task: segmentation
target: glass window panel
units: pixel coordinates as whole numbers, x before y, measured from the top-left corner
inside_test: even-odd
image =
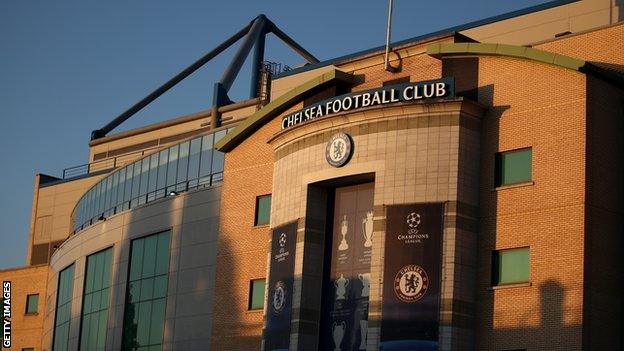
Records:
[[[170,189],[170,187],[176,184],[178,157],[179,146],[175,145],[169,149],[169,161],[167,173],[167,188],[166,193],[174,189]]]
[[[83,317],[82,321],[81,336],[85,336],[88,335],[90,328],[91,316],[90,314]],[[88,350],[88,337],[81,337],[80,344],[80,350]]]
[[[167,292],[167,284],[168,280],[166,275],[162,275],[155,278],[154,277],[153,288],[153,298],[162,298],[166,296]]]
[[[94,189],[94,209],[92,219],[96,217],[96,220],[99,215],[100,205],[100,193],[101,183],[97,183]]]
[[[113,178],[109,176],[109,177],[106,178],[106,182],[105,199],[104,211],[102,212],[105,212],[110,209],[112,190],[113,182]]]
[[[106,179],[100,182],[100,190],[99,203],[98,207],[99,209],[97,214],[95,214],[99,217],[103,214],[105,210],[106,190]]]
[[[158,235],[157,251],[157,255],[155,269],[154,274],[158,275],[162,274],[166,274],[168,272],[169,258],[170,232],[165,232]]]
[[[151,319],[150,333],[149,340],[149,344],[160,344],[162,341],[162,336],[164,324],[165,310],[165,299],[158,299],[153,301]]]
[[[158,239],[157,235],[152,235],[145,238],[144,245],[143,263],[142,274],[142,278],[150,277],[154,275],[156,258],[157,248],[157,243]]]
[[[265,279],[259,279],[257,280],[252,280],[250,286],[251,292],[250,290],[249,310],[257,309],[261,309],[264,307],[265,293]]]
[[[141,284],[141,290],[140,301],[142,301],[149,300],[153,298],[154,282],[154,278],[149,278],[145,279],[142,279]]]
[[[139,301],[141,289],[141,280],[137,280],[129,283],[128,292],[128,298],[129,302],[135,302]]]
[[[38,310],[39,294],[29,294],[31,295],[27,295],[26,312],[28,314],[33,314],[38,312]]]
[[[157,174],[157,183],[156,198],[160,198],[165,195],[165,191],[167,176],[167,169],[169,150],[167,149],[160,152],[159,159],[158,169]]]
[[[87,314],[93,311],[91,300],[92,301],[93,294],[89,293],[85,295],[83,301],[83,313],[87,313]]]
[[[177,175],[176,184],[176,191],[182,191],[186,190],[186,184],[188,172],[189,152],[190,144],[188,141],[180,144],[179,153]]]
[[[107,310],[104,310],[99,312],[99,321],[98,326],[99,326],[97,334],[98,335],[96,347],[96,350],[103,350],[105,346],[106,335],[107,321]]]
[[[157,184],[158,157],[160,155],[157,153],[150,156],[149,176],[147,194],[148,192],[148,201],[151,201],[155,199],[155,192]]]
[[[104,256],[100,254],[94,254],[96,255],[91,255],[95,266],[93,282],[93,290],[101,290],[102,286],[103,274],[104,266],[103,268]]]
[[[160,265],[154,261],[160,261],[163,255],[166,259],[164,266],[168,266],[170,230],[161,233],[133,240],[131,246],[130,273],[143,278],[137,281],[131,281],[128,286],[124,319],[124,331],[123,340],[124,350],[138,350],[143,348],[147,350],[153,346],[160,348],[162,337],[164,321],[165,301],[167,281],[167,274],[155,276],[155,266]],[[140,252],[140,255],[135,255],[134,252]],[[138,246],[142,250],[135,250]],[[137,271],[136,267],[141,267]]]
[[[87,263],[85,281],[85,288],[83,300],[82,317],[82,326],[80,336],[80,344],[81,350],[92,350],[103,349],[98,346],[104,342],[106,337],[106,329],[109,298],[109,291],[108,287],[110,279],[110,269],[112,257],[112,248],[110,248],[91,255],[87,257]],[[92,285],[90,290],[88,285]]]
[[[514,249],[502,250],[494,252],[493,263],[493,285],[499,285],[523,283],[529,282],[529,247]]]
[[[114,209],[117,203],[118,186],[119,180],[119,172],[115,172],[112,177],[111,199],[108,209]]]
[[[132,281],[137,280],[141,278],[143,256],[144,240],[134,240],[132,246],[132,250],[130,272],[130,280]]]
[[[137,337],[137,341],[140,346],[144,346],[148,345],[149,339],[149,327],[151,323],[151,301],[147,301],[145,302],[140,302],[138,305],[138,316]]]
[[[189,160],[188,173],[189,187],[197,187],[197,179],[199,176],[199,163],[200,159],[201,147],[202,138],[197,138],[190,141],[190,151]]]
[[[69,330],[73,280],[74,276],[74,265],[72,264],[59,273],[59,278],[57,292],[56,314],[55,318],[53,339],[54,351],[66,351],[68,347]]]
[[[255,221],[255,225],[260,225],[269,224],[270,220],[271,199],[271,195],[261,196],[257,197],[256,208]]]
[[[138,204],[142,204],[146,202],[146,197],[148,186],[148,182],[150,163],[150,157],[147,157],[142,160],[142,168],[140,184],[140,190],[139,195]]]
[[[134,165],[132,183],[132,195],[130,207],[133,208],[137,206],[138,202],[139,190],[140,192],[141,171],[142,161],[138,161],[134,163]]]
[[[91,321],[89,331],[88,329],[88,334],[81,337],[87,337],[88,339],[87,346],[86,350],[94,350],[97,342],[97,332],[99,323],[99,319],[97,314],[93,314],[91,317]]]
[[[126,172],[126,168],[122,168],[119,172],[119,182],[117,200],[115,205],[118,207],[116,212],[118,212],[122,211],[122,207],[118,205],[122,203],[123,203],[124,195],[125,184]]]
[[[124,201],[123,210],[128,209],[128,204],[131,200],[132,182],[134,165],[132,164],[126,167],[126,181],[124,193]]]
[[[532,149],[528,148],[529,149],[516,150],[497,154],[496,161],[496,172],[497,170],[496,180],[497,186],[505,185],[523,182],[527,182],[532,180]]]
[[[199,175],[200,179],[200,184],[210,183],[211,166],[212,164],[213,144],[214,134],[210,134],[202,137],[202,141],[201,154]]]

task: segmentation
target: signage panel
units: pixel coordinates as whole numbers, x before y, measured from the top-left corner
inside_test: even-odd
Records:
[[[441,79],[428,81],[404,83],[400,84],[385,86],[378,88],[346,94],[330,98],[316,103],[283,117],[281,126],[283,130],[298,124],[337,113],[342,112],[380,105],[401,102],[413,101],[436,98],[452,97],[455,95],[454,88],[454,79],[451,77],[446,77]]]
[[[381,347],[385,350],[437,350],[438,338],[441,280],[441,242],[443,230],[444,205],[440,203],[432,204],[414,204],[387,206],[387,212],[382,313],[381,330]]]
[[[368,329],[368,317],[370,286],[370,268],[373,245],[373,209],[374,183],[368,183],[359,185],[336,188],[333,228],[331,235],[331,262],[330,271],[324,283],[324,299],[321,323],[320,350],[365,350],[367,345]]]
[[[272,232],[271,259],[268,287],[266,321],[264,336],[265,350],[288,350],[290,341],[290,328],[292,309],[292,304],[294,273],[294,265],[297,228],[297,221],[274,228]]]

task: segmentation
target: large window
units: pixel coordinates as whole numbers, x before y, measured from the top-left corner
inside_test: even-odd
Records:
[[[493,251],[492,266],[492,285],[496,286],[512,284],[529,283],[529,247],[524,247],[520,248]]]
[[[257,197],[256,202],[255,221],[254,225],[262,225],[269,224],[270,220],[271,200],[271,195],[265,195]]]
[[[80,337],[80,350],[104,350],[107,327],[109,300],[109,291],[111,276],[112,252],[112,248],[110,248],[91,255],[87,257],[83,299],[82,318]]]
[[[251,280],[250,283],[249,302],[248,309],[251,310],[263,309],[264,305],[265,295],[265,291],[266,279],[257,279],[255,280]]]
[[[59,273],[59,277],[57,293],[56,311],[53,338],[53,351],[64,351],[68,350],[69,333],[71,316],[71,304],[73,293],[74,265],[73,264]]]
[[[26,305],[26,309],[25,313],[28,314],[34,314],[38,313],[39,294],[29,294],[28,296],[27,294]]]
[[[214,144],[227,134],[227,130],[222,130],[215,133],[198,137],[181,143],[147,156],[119,169],[103,179],[86,192],[77,204],[72,214],[73,230],[78,231],[102,219],[122,211],[171,195],[201,187],[208,187],[223,180],[223,170],[224,154],[214,149]]]
[[[495,182],[497,186],[502,186],[532,181],[532,149],[528,148],[522,149],[498,153],[497,152],[495,161],[496,173]]]
[[[162,345],[168,277],[169,259],[170,231],[161,233],[134,240],[131,245],[131,252],[124,318],[123,343],[123,350],[133,350],[145,351],[160,350]]]

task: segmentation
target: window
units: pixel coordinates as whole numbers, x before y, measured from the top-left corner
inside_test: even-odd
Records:
[[[493,252],[492,275],[492,285],[495,286],[513,284],[525,283],[529,282],[529,250],[528,246],[523,248],[519,248],[503,250],[498,250]]]
[[[80,350],[103,350],[105,346],[109,300],[109,291],[111,274],[112,258],[112,248],[110,248],[91,255],[87,257],[81,321],[80,340]]]
[[[270,220],[271,199],[271,195],[257,196],[256,203],[255,221],[254,224],[259,225],[269,224]]]
[[[250,285],[249,302],[248,309],[251,310],[263,309],[264,305],[265,295],[265,287],[266,283],[265,279],[250,280]]]
[[[69,348],[69,334],[71,314],[71,304],[73,292],[74,266],[73,264],[59,273],[59,278],[57,292],[56,313],[55,318],[53,340],[53,351],[67,351]]]
[[[26,314],[35,314],[38,312],[38,308],[39,294],[29,294],[28,296],[27,294],[26,305]]]
[[[25,351],[34,351],[34,348],[23,348],[20,350]]]
[[[158,350],[162,344],[164,326],[166,297],[167,293],[169,261],[170,231],[160,233],[131,241],[131,247],[129,273],[124,317],[122,350]]]
[[[497,152],[495,162],[496,176],[495,182],[497,187],[507,185],[532,181],[532,148],[525,148],[527,149],[522,149],[498,153]]]

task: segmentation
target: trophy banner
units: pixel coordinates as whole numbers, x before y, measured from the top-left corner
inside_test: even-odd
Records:
[[[354,350],[365,350],[367,346],[369,297],[371,280],[370,275],[371,256],[373,248],[373,208],[374,186],[373,182],[359,185],[336,188],[332,230],[329,234],[331,239],[331,246],[327,250],[331,255],[329,272],[325,277],[323,293],[324,298],[322,312],[319,349],[347,351]]]
[[[271,256],[267,300],[266,323],[264,333],[265,350],[288,350],[290,341],[290,328],[292,309],[292,304],[294,273],[294,265],[297,228],[297,222],[292,222],[273,229],[272,233]]]
[[[393,350],[421,350],[437,349],[438,337],[441,281],[441,246],[443,227],[444,204],[438,203],[387,206],[386,214],[386,232],[381,333],[380,338],[382,349]]]

